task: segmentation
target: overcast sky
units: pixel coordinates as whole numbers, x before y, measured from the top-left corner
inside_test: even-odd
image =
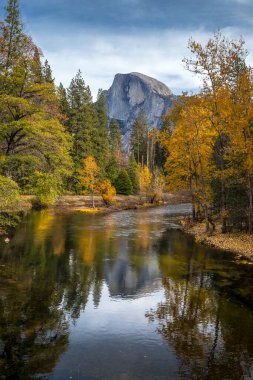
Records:
[[[192,36],[197,41],[205,42],[217,29],[234,38],[245,37],[249,53],[248,61],[253,64],[253,0],[98,0],[20,0],[23,21],[26,25],[26,29],[42,49],[52,67],[57,84],[61,81],[67,86],[80,67],[86,82],[91,87],[94,97],[99,87],[105,89],[109,88],[116,73],[140,72],[153,77],[162,81],[177,94],[184,90],[196,90],[199,82],[183,68],[182,58],[189,55],[187,48],[188,39]],[[6,2],[1,0],[0,4]]]

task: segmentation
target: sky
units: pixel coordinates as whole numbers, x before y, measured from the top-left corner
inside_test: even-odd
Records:
[[[238,39],[242,36],[245,40],[249,52],[248,62],[253,65],[253,0],[98,0],[20,0],[22,18],[26,26],[26,30],[33,38],[36,44],[40,47],[51,65],[57,85],[60,81],[67,87],[79,68],[86,82],[90,87],[95,98],[98,88],[107,89],[111,86],[115,73],[140,72],[164,82],[176,95],[186,90],[195,92],[199,86],[199,80],[191,74],[185,70],[182,58],[191,56],[187,46],[190,37],[204,44],[218,29],[229,37]],[[7,0],[0,0],[1,8]]]

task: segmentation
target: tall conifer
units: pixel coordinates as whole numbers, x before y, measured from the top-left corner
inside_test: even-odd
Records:
[[[94,152],[97,157],[98,162],[100,163],[100,167],[104,168],[106,163],[108,162],[109,154],[109,142],[108,129],[107,124],[108,126],[108,121],[107,110],[104,95],[102,90],[100,89],[98,92],[96,105],[97,117],[98,118],[97,133],[95,148],[96,151]]]
[[[148,138],[148,124],[147,119],[142,111],[134,123],[130,141],[131,149],[137,162],[143,164],[147,162],[147,152],[148,148],[147,144]]]
[[[111,145],[112,154],[114,154],[122,149],[122,139],[121,130],[119,124],[116,119],[112,119],[110,125],[109,131],[110,135],[110,147]]]

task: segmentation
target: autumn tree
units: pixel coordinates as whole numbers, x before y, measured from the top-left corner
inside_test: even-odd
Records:
[[[215,131],[211,128],[210,115],[206,106],[205,100],[200,96],[188,97],[184,96],[179,102],[180,106],[171,111],[174,125],[174,130],[171,136],[166,133],[161,137],[161,141],[168,153],[168,157],[166,163],[166,167],[168,187],[172,190],[183,189],[190,190],[192,196],[193,212],[193,217],[195,218],[203,213],[206,223],[206,230],[210,233],[210,223],[214,229],[211,212],[212,200],[211,184],[213,171],[212,160],[213,149],[216,137]]]
[[[165,189],[165,185],[166,183],[164,175],[162,174],[158,168],[157,167],[154,171],[152,181],[152,186],[151,203],[157,202],[161,200],[163,196],[163,193]]]
[[[80,179],[81,183],[85,190],[86,191],[88,191],[91,195],[93,209],[95,206],[94,197],[94,193],[98,190],[99,186],[99,175],[100,169],[95,160],[93,156],[89,156],[83,160],[83,167],[80,174]]]
[[[229,131],[229,149],[227,155],[227,159],[229,163],[229,168],[228,170],[230,178],[233,178],[233,183],[236,183],[237,189],[241,189],[237,196],[238,199],[229,207],[236,210],[235,204],[241,208],[237,213],[241,216],[246,214],[248,232],[253,233],[253,101],[253,90],[252,69],[247,67],[239,78],[234,89],[234,95],[232,99],[233,103],[233,116],[231,125]],[[247,197],[247,203],[243,205],[242,201],[244,198],[244,192]]]
[[[229,40],[218,32],[203,46],[193,40],[189,40],[189,48],[194,57],[184,59],[187,69],[200,77],[202,81],[202,92],[207,101],[206,103],[210,113],[210,119],[213,129],[217,135],[217,139],[215,149],[217,172],[219,178],[220,186],[222,225],[223,232],[226,232],[226,200],[227,196],[226,173],[226,161],[225,157],[227,152],[228,144],[228,125],[231,125],[230,118],[229,108],[227,108],[227,101],[229,101],[230,94],[233,94],[239,77],[245,68],[245,58],[247,53],[244,47],[244,41]]]
[[[100,192],[103,200],[106,206],[108,206],[114,202],[114,199],[116,194],[116,190],[115,188],[108,179],[105,179],[100,185]]]
[[[145,164],[143,168],[139,163],[139,182],[140,192],[145,194],[147,198],[151,191],[152,178],[152,174],[149,169]]]

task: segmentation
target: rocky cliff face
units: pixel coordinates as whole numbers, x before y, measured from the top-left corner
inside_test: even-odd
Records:
[[[139,73],[131,73],[129,74],[117,74],[114,79],[113,83],[109,90],[104,92],[107,105],[108,113],[110,119],[115,118],[118,120],[122,128],[124,145],[126,146],[129,140],[133,124],[142,110],[147,118],[149,126],[161,127],[161,117],[172,106],[173,95],[170,89],[164,84],[155,79]]]

